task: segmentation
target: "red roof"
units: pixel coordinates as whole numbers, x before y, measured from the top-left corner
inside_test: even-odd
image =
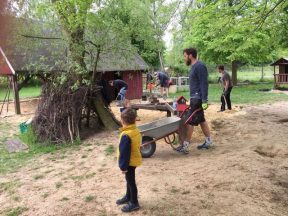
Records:
[[[0,48],[0,75],[14,75],[15,73],[14,69],[13,68],[10,63],[1,47]]]

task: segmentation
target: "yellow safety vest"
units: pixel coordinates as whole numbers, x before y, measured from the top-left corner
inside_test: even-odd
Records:
[[[120,140],[123,135],[127,135],[130,138],[131,142],[131,152],[129,166],[131,166],[136,167],[141,165],[142,163],[142,156],[140,151],[140,147],[142,142],[142,137],[139,130],[134,123],[125,127],[123,127],[119,129],[121,132],[120,136]],[[119,160],[119,155],[120,153],[119,148],[118,146],[117,153],[117,157]]]

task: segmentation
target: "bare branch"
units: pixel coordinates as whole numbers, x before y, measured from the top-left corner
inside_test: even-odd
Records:
[[[261,29],[266,20],[273,11],[279,6],[283,3],[285,3],[286,0],[279,0],[275,5],[275,6],[270,9],[267,13],[262,16],[260,21],[256,27],[253,31],[254,32],[258,30],[259,29]],[[266,6],[265,7],[266,9]]]
[[[50,40],[56,39],[65,40],[63,38],[57,37],[49,37],[35,36],[22,34],[20,35],[27,38],[43,39],[52,39]]]

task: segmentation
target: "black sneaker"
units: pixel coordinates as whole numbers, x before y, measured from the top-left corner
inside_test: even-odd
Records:
[[[181,153],[188,154],[189,153],[189,149],[190,143],[186,141],[184,141],[183,144],[184,145],[182,145],[177,148],[176,147],[176,151],[180,152]]]
[[[182,148],[177,149],[177,152],[187,154],[189,153],[189,151],[188,147],[184,146],[180,147]]]
[[[125,204],[129,202],[128,198],[125,196],[122,198],[117,200],[116,203],[118,205],[120,205]]]
[[[129,202],[128,203],[128,204],[124,206],[123,206],[121,210],[123,211],[121,212],[130,212],[138,210],[140,207],[138,203],[136,204]]]
[[[179,146],[174,149],[174,150],[179,152],[183,147],[183,145],[179,145]]]

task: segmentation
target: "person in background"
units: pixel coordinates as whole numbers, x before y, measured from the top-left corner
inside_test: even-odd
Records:
[[[137,210],[140,208],[138,201],[138,191],[135,179],[135,172],[136,168],[142,164],[142,156],[140,150],[141,142],[142,138],[139,129],[135,126],[136,116],[136,112],[130,108],[126,108],[121,114],[121,118],[122,128],[120,128],[121,133],[120,136],[120,140],[119,147],[117,152],[118,160],[119,167],[122,173],[125,174],[126,183],[126,194],[122,198],[117,200],[116,203],[118,205],[126,204],[121,210],[124,212],[129,212]]]
[[[170,80],[167,74],[163,72],[159,71],[160,72],[155,72],[154,74],[156,77],[158,81],[158,83],[155,87],[159,86],[160,85],[161,89],[160,87],[160,92],[163,98],[164,94],[165,91],[165,96],[168,97],[169,80]]]
[[[110,80],[109,82],[109,85],[115,87],[115,88],[118,92],[116,99],[120,102],[119,103],[120,107],[123,103],[124,102],[126,93],[128,89],[128,84],[122,80],[118,79],[114,80]]]
[[[185,124],[181,125],[179,129],[179,134],[180,146],[176,150],[176,151],[187,154],[189,151],[190,143],[194,128],[194,126],[198,126],[200,124],[203,134],[204,132],[205,138],[204,143],[197,146],[198,149],[207,149],[211,146],[212,142],[210,135],[210,130],[204,116],[204,112],[208,107],[208,73],[207,68],[202,62],[197,59],[197,50],[194,48],[188,48],[183,51],[185,63],[189,66],[191,66],[189,74],[190,103],[190,107],[187,120],[195,110],[196,112],[189,121],[187,125]]]
[[[154,86],[154,79],[152,75],[150,74],[152,73],[147,73],[146,82],[146,89],[149,90],[149,94],[152,95],[152,93]]]
[[[230,96],[231,90],[232,92],[233,84],[230,76],[224,69],[224,65],[219,65],[218,68],[218,72],[221,73],[222,77],[221,75],[220,82],[222,83],[223,87],[223,92],[221,96],[221,107],[219,111],[220,112],[226,111],[225,110],[225,104],[227,104],[227,108],[230,110],[232,109]]]

